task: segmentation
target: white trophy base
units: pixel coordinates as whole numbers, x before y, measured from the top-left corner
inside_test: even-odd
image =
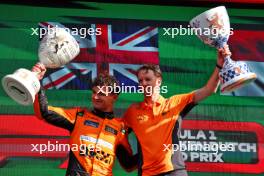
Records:
[[[227,82],[221,85],[221,91],[222,93],[229,92],[230,92],[236,89],[240,88],[245,85],[249,83],[250,82],[254,81],[257,77],[255,73],[248,72],[250,73],[239,75],[241,76],[238,76]]]
[[[14,74],[12,74],[5,76],[2,80],[2,84],[5,91],[10,97],[18,103],[22,105],[30,105],[34,103],[36,93],[38,92],[40,88],[40,84],[38,79],[34,73],[26,69],[21,68],[21,69],[16,70]]]

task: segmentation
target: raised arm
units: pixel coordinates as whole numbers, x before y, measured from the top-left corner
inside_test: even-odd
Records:
[[[216,92],[220,82],[219,83],[219,78],[218,76],[220,68],[217,67],[222,67],[224,63],[224,58],[228,56],[231,56],[231,53],[227,44],[226,46],[225,44],[224,48],[218,50],[218,54],[217,65],[214,70],[206,85],[203,87],[195,91],[194,98],[194,102],[197,103],[202,100],[211,95],[211,94]]]
[[[39,93],[36,96],[34,104],[34,110],[35,114],[39,119],[43,119],[44,120],[48,123],[68,130],[71,131],[73,130],[75,120],[78,109],[76,108],[71,109],[67,109],[56,107],[48,106],[48,103],[47,98],[45,94],[45,91],[41,89]]]
[[[35,98],[34,105],[34,111],[36,116],[40,119],[44,120],[49,123],[58,127],[59,127],[72,131],[78,110],[78,108],[67,109],[56,107],[48,106],[48,102],[43,88],[41,88],[41,89],[38,93]],[[43,77],[46,71],[45,66],[39,63],[33,67],[32,71],[39,73],[37,74],[38,78],[40,81]]]

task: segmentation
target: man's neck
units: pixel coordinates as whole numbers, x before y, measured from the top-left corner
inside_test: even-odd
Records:
[[[113,107],[111,106],[112,107],[108,107],[102,111],[108,113],[109,112],[113,112]]]
[[[153,96],[145,96],[144,99],[145,103],[150,106],[152,106],[156,101],[157,103],[160,94],[158,93],[154,94],[151,95]]]
[[[113,111],[106,111],[108,112],[104,111],[94,108],[92,111],[92,113],[102,118],[106,118],[110,119],[114,118],[114,116]]]

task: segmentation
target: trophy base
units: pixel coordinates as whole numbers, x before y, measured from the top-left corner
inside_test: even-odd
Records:
[[[223,93],[230,92],[236,89],[240,88],[249,83],[250,83],[256,79],[257,77],[255,73],[247,73],[249,74],[244,75],[246,74],[241,75],[237,77],[236,77],[228,82],[224,83],[226,84],[221,85],[221,92]]]
[[[35,75],[31,71],[24,69],[19,69],[13,74],[12,74],[5,76],[2,80],[2,84],[5,91],[10,97],[18,103],[22,105],[32,105],[35,99],[35,94],[39,91],[40,87],[40,85],[39,81]]]

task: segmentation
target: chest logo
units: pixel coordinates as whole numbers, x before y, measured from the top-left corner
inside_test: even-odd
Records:
[[[85,120],[84,123],[85,126],[90,126],[96,128],[100,127],[99,126],[99,124],[100,123],[96,122],[89,120]]]
[[[105,131],[109,132],[115,135],[117,135],[118,131],[115,129],[107,125],[105,127]]]

